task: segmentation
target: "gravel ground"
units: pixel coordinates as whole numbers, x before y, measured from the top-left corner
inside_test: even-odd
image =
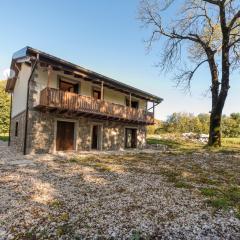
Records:
[[[178,166],[200,166],[210,172],[209,166],[217,166],[226,169],[231,169],[233,173],[239,174],[239,167],[240,157],[235,155],[205,154],[177,155],[165,154],[155,151],[129,153],[85,154],[78,156],[73,154],[65,155],[53,155],[17,156],[13,153],[6,155],[7,147],[2,145],[0,151],[0,239],[119,239],[240,239],[240,221],[236,216],[234,209],[216,210],[206,204],[206,198],[199,193],[198,187],[199,183],[195,183],[196,187],[190,188],[177,188],[163,169]],[[238,182],[240,176],[234,175]],[[186,170],[183,174],[190,174]],[[211,159],[215,159],[214,165]]]

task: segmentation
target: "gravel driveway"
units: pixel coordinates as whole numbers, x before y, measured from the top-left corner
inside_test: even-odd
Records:
[[[113,239],[240,239],[240,221],[236,216],[233,209],[215,210],[207,204],[205,199],[195,187],[178,188],[169,180],[172,175],[167,175],[165,170],[172,166],[192,163],[207,166],[207,162],[211,160],[213,156],[208,154],[174,156],[157,152],[148,153],[144,152],[129,153],[83,154],[79,156],[73,154],[65,155],[46,155],[24,156],[16,154],[0,142],[0,239]],[[233,160],[239,162],[239,156],[231,156]],[[222,160],[230,157],[223,155]]]

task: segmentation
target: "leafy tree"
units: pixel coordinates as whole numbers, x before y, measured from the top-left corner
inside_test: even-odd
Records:
[[[207,134],[209,129],[210,117],[210,116],[211,115],[202,113],[198,115],[198,118],[201,124],[201,133],[203,133]]]
[[[155,124],[153,125],[148,126],[147,129],[147,133],[151,135],[154,134],[156,134],[157,129],[160,129],[162,126],[162,122],[159,120],[155,119]]]
[[[177,66],[182,66],[177,74],[176,79],[178,85],[184,83],[185,88],[189,88],[194,75],[203,64],[207,64],[211,75],[211,88],[212,102],[210,119],[209,138],[209,145],[221,146],[221,127],[222,113],[230,86],[230,73],[238,68],[240,64],[240,0],[183,0],[179,1],[175,0],[143,0],[140,9],[140,19],[150,30],[149,48],[156,41],[165,40],[165,45],[161,44],[163,46],[162,57],[159,65],[162,69],[171,70]],[[183,60],[183,56],[187,56],[189,61],[187,65],[191,68],[187,68]],[[170,10],[176,10],[176,13],[166,11]]]
[[[5,89],[6,81],[0,80],[0,135],[5,135],[8,133],[9,129],[9,117],[10,103],[10,99],[9,95],[5,92]]]
[[[240,121],[239,114],[232,113],[230,116],[231,117],[224,116],[223,119],[223,123],[222,132],[224,137],[240,137]]]
[[[210,114],[200,114],[196,116],[192,114],[186,113],[173,113],[168,117],[166,121],[159,121],[156,125],[148,127],[148,134],[152,134],[173,133],[184,133],[188,132],[199,133],[207,133],[210,119]],[[233,113],[229,116],[223,115],[222,120],[222,133],[224,137],[240,137],[240,113]]]

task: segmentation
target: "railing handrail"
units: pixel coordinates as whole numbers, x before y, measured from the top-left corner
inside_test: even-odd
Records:
[[[144,109],[137,109],[126,106],[119,104],[112,103],[105,100],[95,99],[93,97],[81,95],[76,93],[68,92],[54,88],[47,87],[41,91],[40,96],[41,94],[40,101],[40,105],[50,106],[54,107],[58,107],[71,110],[84,110],[89,111],[94,113],[98,113],[121,118],[127,119],[153,122],[154,120],[153,114],[149,112]]]

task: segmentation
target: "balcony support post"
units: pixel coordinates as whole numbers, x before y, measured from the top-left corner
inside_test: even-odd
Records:
[[[155,116],[155,102],[153,102],[153,116]]]
[[[103,90],[104,86],[104,82],[102,80],[101,85],[101,100],[105,99],[104,98],[103,96],[104,92]]]
[[[52,67],[50,64],[48,67],[48,77],[47,86],[49,89],[51,79],[52,71]]]
[[[130,92],[129,99],[129,107],[132,107],[132,96]]]

